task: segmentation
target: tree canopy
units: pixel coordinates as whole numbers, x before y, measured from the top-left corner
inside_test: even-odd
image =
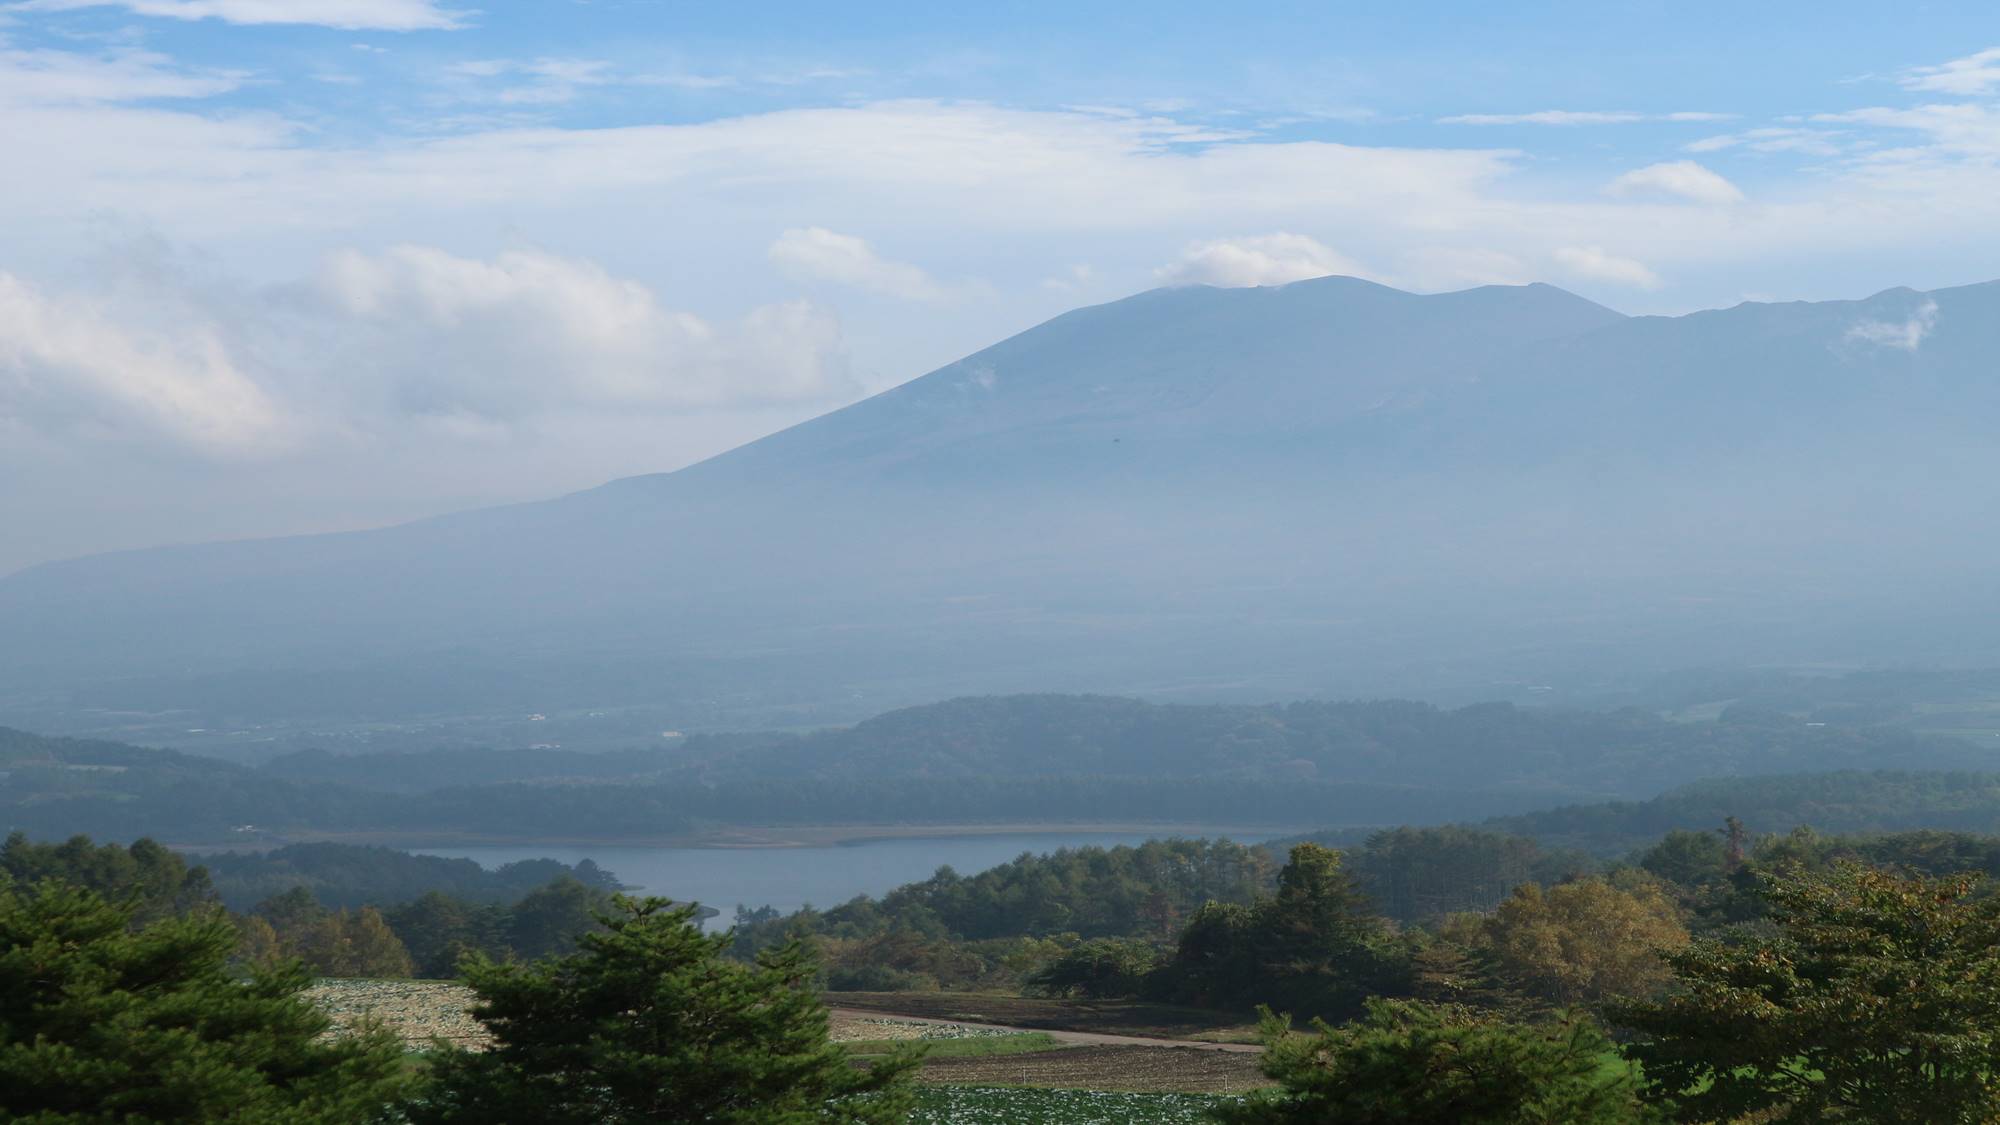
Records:
[[[1675,1105],[1686,1120],[1726,1119],[1759,1112],[1772,1122],[1866,1121],[1880,1125],[1945,1125],[2000,1120],[2000,901],[1971,899],[1978,875],[1903,876],[1843,861],[1824,873],[1792,868],[1758,877],[1770,932],[1704,938],[1669,959],[1679,987],[1665,998],[1614,1007],[1616,1021],[1647,1036],[1632,1052],[1646,1067],[1653,1099]]]
[[[816,969],[804,945],[795,942],[762,954],[753,965],[725,959],[728,935],[703,935],[695,924],[694,908],[618,896],[601,919],[603,929],[580,936],[575,953],[528,963],[502,964],[475,953],[465,962],[465,978],[480,997],[474,1014],[496,1038],[491,1050],[438,1057],[434,1086],[412,1113],[418,1122],[483,1125],[531,1121],[544,1125],[694,1122],[752,1125],[895,1122],[906,1119],[912,1105],[906,1079],[918,1056],[902,1052],[865,1070],[854,1068],[841,1048],[829,1042],[826,1012],[812,987]]]
[[[1279,1092],[1217,1111],[1227,1125],[1440,1125],[1636,1125],[1656,1118],[1638,1099],[1635,1074],[1615,1061],[1613,1044],[1587,1019],[1569,1016],[1538,1025],[1512,1024],[1459,1007],[1371,999],[1363,1017],[1339,1029],[1316,1020],[1310,1033],[1294,1033],[1289,1020],[1264,1011],[1265,1073],[1280,1084]]]
[[[395,1039],[373,1033],[322,1043],[329,1020],[299,995],[309,980],[296,962],[257,968],[245,982],[227,968],[237,942],[237,931],[221,912],[208,908],[135,925],[134,906],[58,881],[44,881],[23,889],[0,886],[0,1118],[39,1125],[139,1125],[150,1122],[230,1121],[262,1125],[350,1125],[382,1119],[408,1086],[401,1050]]]

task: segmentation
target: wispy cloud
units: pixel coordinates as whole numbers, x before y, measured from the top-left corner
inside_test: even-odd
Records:
[[[1683,146],[1683,150],[1692,153],[1707,153],[1739,148],[1748,151],[1763,153],[1788,153],[1811,156],[1834,156],[1844,151],[1842,131],[1791,127],[1766,127],[1698,139]]]
[[[1614,197],[1667,196],[1704,204],[1719,205],[1741,202],[1744,197],[1742,191],[1721,175],[1691,160],[1658,163],[1625,173],[1606,185],[1606,192]]]
[[[1846,339],[1912,352],[1917,351],[1937,322],[1939,308],[1934,300],[1926,298],[1906,319],[1899,321],[1865,320],[1854,325],[1844,334]]]
[[[2000,84],[2000,47],[1985,50],[1935,66],[1915,68],[1900,77],[1900,84],[1907,89],[1961,95],[1979,95],[1994,91]]]
[[[507,80],[494,87],[480,86],[478,97],[509,105],[557,105],[575,100],[584,88],[605,86],[618,81],[611,63],[600,60],[569,58],[539,58],[530,60],[502,59],[469,60],[447,66],[444,73],[454,78],[480,84],[493,80]]]
[[[59,11],[116,6],[137,15],[191,21],[210,19],[241,25],[285,24],[322,26],[347,30],[413,31],[458,29],[469,25],[470,13],[440,7],[435,0],[24,0],[9,7],[18,11]]]
[[[1715,122],[1733,119],[1736,115],[1732,114],[1690,111],[1659,114],[1624,111],[1593,111],[1545,110],[1519,114],[1464,114],[1437,118],[1439,124],[1494,126],[1520,125],[1577,126],[1625,124],[1648,122]]]
[[[136,49],[119,49],[99,54],[49,50],[8,49],[0,39],[0,105],[80,106],[162,99],[202,99],[226,93],[241,85],[246,76],[238,72],[188,70],[162,54]]]

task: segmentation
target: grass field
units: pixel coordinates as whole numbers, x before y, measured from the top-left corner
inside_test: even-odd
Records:
[[[963,1087],[924,1089],[912,1125],[1194,1125],[1209,1121],[1206,1111],[1225,1099],[1201,1095],[1109,1093],[1100,1091]]]

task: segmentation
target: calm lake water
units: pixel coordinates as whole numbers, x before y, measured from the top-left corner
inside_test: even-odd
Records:
[[[769,905],[788,913],[808,903],[825,908],[862,894],[879,895],[899,885],[927,878],[944,864],[969,875],[1009,861],[1026,852],[1044,853],[1066,847],[1135,844],[1162,835],[1078,832],[888,839],[809,847],[723,848],[507,846],[417,849],[423,854],[472,859],[489,869],[523,859],[546,857],[573,864],[587,857],[643,893],[702,903],[723,911],[719,923],[727,925],[738,903],[753,907]],[[1269,834],[1218,829],[1186,829],[1179,836],[1225,836],[1244,843],[1270,838]]]

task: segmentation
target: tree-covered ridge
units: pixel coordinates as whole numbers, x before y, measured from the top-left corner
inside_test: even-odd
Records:
[[[1691,784],[1649,800],[1578,805],[1496,818],[1484,823],[1486,828],[1609,856],[1640,845],[1669,831],[1714,825],[1731,816],[1768,831],[1785,831],[1803,824],[1841,834],[1886,833],[1927,829],[1972,833],[2000,832],[2000,772],[1840,771],[1836,772],[1714,779]]]
[[[735,824],[1063,821],[1337,825],[1465,821],[1608,797],[1639,797],[1699,779],[1852,768],[1967,768],[1991,765],[1989,754],[1962,741],[1750,712],[1707,722],[1673,723],[1647,713],[1532,710],[1494,703],[1449,710],[1408,702],[1304,703],[1264,706],[1181,706],[1089,695],[969,698],[894,712],[856,726],[803,734],[697,735],[663,748],[592,754],[550,749],[358,755],[296,754],[254,770],[176,753],[5,732],[0,780],[0,825],[49,836],[83,832],[102,838],[157,837],[183,843],[240,839],[246,830],[268,834],[369,832],[404,840],[488,837],[657,838]],[[1985,805],[1961,800],[1962,826],[1977,827]]]
[[[305,887],[318,902],[330,907],[386,906],[408,901],[434,891],[482,904],[511,902],[553,880],[568,878],[605,892],[621,889],[617,879],[587,859],[573,866],[551,859],[521,860],[489,871],[474,861],[415,854],[384,847],[328,843],[292,844],[264,852],[202,853],[189,857],[203,866],[225,906],[240,910],[296,887]]]
[[[703,777],[959,777],[1052,775],[1260,778],[1427,785],[1448,777],[1457,788],[1531,785],[1610,795],[1648,794],[1702,777],[1863,766],[1969,767],[1992,759],[1960,742],[1896,731],[1817,724],[1757,713],[1729,721],[1674,723],[1635,708],[1608,712],[1527,709],[1500,702],[1448,709],[1408,701],[1306,702],[1254,706],[1157,704],[1122,697],[1032,695],[965,698],[891,712],[849,728],[822,731],[721,757],[701,767]]]
[[[451,977],[461,954],[477,951],[500,957],[533,957],[568,951],[619,886],[615,877],[586,861],[573,867],[550,860],[526,860],[487,874],[469,861],[410,855],[390,849],[331,844],[300,845],[271,852],[192,857],[217,864],[214,870],[146,838],[124,847],[76,836],[60,843],[38,843],[17,832],[0,845],[0,888],[28,889],[52,881],[104,895],[139,922],[203,911],[231,910],[240,938],[239,954],[249,963],[274,964],[286,958],[301,959],[317,973],[334,976]],[[711,908],[689,906],[701,917],[714,914]]]

